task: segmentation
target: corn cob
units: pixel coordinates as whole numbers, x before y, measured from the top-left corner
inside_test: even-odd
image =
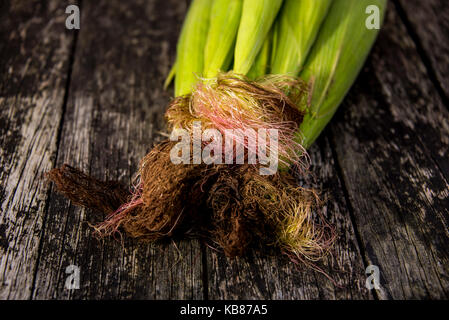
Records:
[[[387,0],[334,0],[328,14],[305,64],[303,72],[300,73],[300,77],[311,84],[310,107],[300,127],[299,138],[303,146],[307,148],[314,142],[334,114],[354,82],[368,55],[378,33],[377,29],[369,29],[364,25],[367,18],[365,11],[369,5],[375,5],[380,9],[381,21],[384,17]]]
[[[177,47],[175,86],[175,95],[178,96],[191,92],[193,86],[198,80],[197,76],[202,76],[204,65],[204,50],[208,32],[211,9],[213,1],[209,0],[194,0],[191,4],[182,28]]]
[[[230,66],[233,55],[236,38],[242,12],[243,0],[214,0],[212,6],[210,24],[205,48],[204,75],[206,77],[213,77],[217,75],[218,71],[226,71]]]
[[[234,58],[234,72],[246,75],[248,73],[264,43],[266,37],[273,23],[282,4],[282,0],[244,0],[241,19],[236,44]]]
[[[306,59],[307,55],[315,40],[319,29],[327,13],[332,0],[286,0],[275,23],[276,41],[273,46],[275,48],[272,56],[271,67],[271,73],[278,74],[284,74],[291,73],[291,75],[297,75]]]

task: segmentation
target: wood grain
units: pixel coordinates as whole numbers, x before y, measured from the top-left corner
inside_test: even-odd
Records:
[[[117,181],[129,185],[141,159],[161,137],[166,125],[162,115],[173,93],[162,89],[162,85],[175,57],[176,40],[189,2],[176,0],[81,1],[81,31],[65,30],[65,9],[69,1],[2,1],[0,9],[0,299],[368,299],[447,299],[449,295],[449,160],[449,112],[447,108],[448,38],[448,14],[443,0],[398,0],[395,5],[390,4],[385,26],[364,69],[328,128],[310,152],[313,161],[312,174],[301,183],[319,189],[326,200],[324,213],[335,226],[339,237],[333,254],[318,265],[337,282],[338,286],[318,272],[295,266],[277,252],[250,252],[248,257],[231,260],[193,240],[148,244],[125,238],[97,240],[89,227],[105,218],[90,211],[76,207],[53,190],[43,177],[45,172],[64,163],[78,167],[100,179]],[[368,291],[365,286],[365,267],[376,264],[380,268],[381,290]],[[78,291],[65,289],[66,269],[71,264],[80,267],[81,287]]]
[[[129,186],[140,160],[160,137],[156,132],[164,130],[163,114],[170,97],[162,88],[163,81],[174,58],[174,50],[178,31],[182,22],[186,8],[177,1],[147,1],[115,2],[105,1],[83,3],[81,27],[77,44],[67,107],[57,161],[58,166],[64,163],[77,166],[100,179],[117,180]],[[175,244],[153,245],[124,238],[124,243],[108,238],[100,241],[93,237],[89,223],[95,224],[105,217],[97,217],[90,211],[76,208],[60,196],[52,193],[50,200],[49,215],[43,239],[43,248],[37,272],[36,287],[33,298],[40,299],[54,298],[63,299],[198,299],[203,297],[200,247],[197,241],[185,241]],[[81,273],[81,288],[77,290],[65,290],[66,267],[72,264],[79,266]]]
[[[435,75],[439,85],[443,89],[445,97],[449,97],[449,18],[449,8],[446,1],[442,0],[428,0],[424,1],[416,0],[399,0],[400,8],[405,12],[406,18],[410,22],[411,31],[416,38],[419,48],[423,50],[422,54],[425,62],[429,62],[429,67]]]
[[[381,273],[381,288],[377,293],[381,299],[400,299],[447,298],[449,285],[448,268],[448,255],[449,235],[448,230],[449,186],[447,180],[447,159],[449,140],[448,113],[430,80],[413,42],[400,21],[394,8],[390,6],[385,26],[380,35],[370,60],[359,78],[355,87],[343,106],[344,114],[332,124],[333,142],[341,168],[364,251],[369,264],[378,265]]]
[[[57,134],[59,130],[68,71],[70,49],[73,41],[73,35],[67,32],[64,27],[66,1],[61,1],[5,1],[1,3],[0,16],[0,188],[1,201],[0,224],[0,299],[26,299],[31,296],[35,267],[38,257],[40,236],[44,225],[46,201],[48,197],[48,185],[44,182],[43,173],[52,168],[57,147]]]

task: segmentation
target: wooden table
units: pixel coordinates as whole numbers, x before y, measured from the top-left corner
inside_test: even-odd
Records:
[[[43,177],[44,173],[67,162],[99,178],[117,180],[128,185],[140,161],[154,143],[163,139],[160,132],[165,130],[163,114],[172,93],[161,87],[175,57],[176,41],[188,4],[180,0],[77,1],[81,8],[81,28],[79,32],[65,29],[65,9],[71,1],[3,1],[0,8],[0,197],[0,299],[374,299],[449,298],[449,187],[449,111],[449,9],[443,0],[402,0],[390,2],[385,26],[359,78],[329,126],[312,149],[314,183],[327,199],[325,213],[340,234],[333,254],[321,266],[337,281],[338,287],[321,274],[292,264],[280,255],[252,252],[245,258],[231,260],[194,239],[155,246],[125,238],[123,244],[115,239],[97,240],[88,224],[103,219],[90,211],[78,208],[56,193]],[[367,290],[365,268],[370,265],[379,266],[380,290]],[[80,289],[68,290],[65,286],[69,264],[80,267]]]

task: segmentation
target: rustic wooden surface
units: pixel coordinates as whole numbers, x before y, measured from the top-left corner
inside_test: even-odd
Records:
[[[311,150],[314,175],[303,182],[321,189],[327,202],[323,211],[337,229],[339,238],[333,254],[321,264],[322,269],[333,277],[334,283],[318,272],[293,266],[275,252],[252,252],[245,258],[230,260],[193,239],[158,245],[145,244],[128,239],[98,241],[88,225],[101,219],[90,211],[78,208],[56,193],[43,177],[45,172],[64,163],[74,165],[101,179],[110,179],[129,184],[140,160],[154,143],[162,139],[160,132],[164,130],[163,111],[173,92],[163,90],[162,84],[174,59],[177,36],[189,2],[176,0],[77,1],[81,8],[81,29],[77,31],[65,29],[65,7],[73,2],[55,0],[51,1],[7,1],[0,4],[0,223],[0,299],[388,299],[449,298],[449,164],[448,57],[449,13],[443,0],[420,1],[402,0],[390,3],[385,26],[358,80],[332,122]],[[73,264],[80,267],[81,287],[77,290],[65,289],[66,267]],[[380,267],[381,285],[380,290],[367,290],[365,269],[369,264]]]

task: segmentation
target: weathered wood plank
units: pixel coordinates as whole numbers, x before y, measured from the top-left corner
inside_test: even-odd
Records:
[[[322,199],[329,199],[322,211],[334,226],[339,237],[332,256],[327,257],[319,266],[341,287],[336,286],[322,274],[302,266],[296,266],[279,253],[269,255],[265,253],[253,252],[247,258],[228,259],[221,253],[207,249],[208,283],[208,294],[211,299],[369,299],[373,297],[365,286],[365,270],[352,226],[349,213],[338,175],[335,169],[330,147],[326,138],[320,138],[318,143],[309,151],[313,162],[313,167],[306,183],[322,191]]]
[[[448,258],[449,234],[448,230],[449,192],[448,178],[449,115],[431,81],[411,39],[396,13],[394,6],[390,6],[385,27],[381,33],[372,55],[356,86],[342,107],[341,117],[331,125],[338,161],[342,169],[344,180],[354,212],[355,219],[368,263],[379,266],[381,274],[381,289],[376,292],[381,299],[447,298],[449,285],[449,262]]]
[[[94,2],[83,2],[81,28],[78,39],[72,77],[57,164],[67,163],[78,167],[101,179],[119,180],[125,185],[129,184],[140,160],[158,138],[157,131],[164,130],[163,114],[170,96],[161,88],[174,58],[177,37],[187,6],[175,0],[114,2],[105,0]],[[93,238],[92,231],[86,222],[95,223],[103,219],[89,211],[73,207],[59,195],[51,194],[49,214],[37,276],[34,298],[89,299],[119,298],[126,299],[199,299],[203,298],[201,253],[198,241],[182,241],[176,244],[152,245],[133,241],[125,237],[123,245],[113,239],[98,240]],[[65,268],[72,264],[80,266],[81,286],[80,290],[65,290],[64,285],[66,277]]]
[[[42,179],[42,174],[52,168],[57,145],[57,135],[61,117],[69,63],[70,50],[74,37],[64,28],[66,1],[2,1],[0,11],[0,188],[1,201],[0,226],[0,299],[28,299],[31,294],[41,232],[44,222],[44,210],[48,195],[48,187]]]
[[[316,181],[311,181],[329,197],[325,213],[336,226],[340,237],[333,257],[326,260],[323,267],[344,288],[337,288],[323,276],[310,270],[298,270],[283,258],[255,253],[244,259],[229,260],[219,253],[206,250],[208,297],[214,299],[300,299],[373,298],[364,286],[365,278],[362,255],[366,263],[380,266],[382,289],[375,294],[381,298],[447,298],[449,285],[448,270],[448,225],[449,163],[447,159],[449,139],[448,113],[431,82],[412,40],[391,5],[386,28],[382,33],[371,59],[327,133],[311,151]],[[126,239],[124,245],[111,239],[100,241],[93,238],[88,222],[95,223],[103,218],[73,206],[59,195],[52,193],[48,200],[48,188],[41,176],[54,165],[73,32],[64,29],[66,3],[51,1],[45,3],[31,2],[2,3],[0,10],[0,161],[1,210],[0,215],[0,298],[96,298],[203,298],[201,252],[197,241],[153,246]],[[85,1],[70,90],[56,164],[71,163],[100,178],[129,183],[140,159],[158,138],[156,132],[164,128],[162,117],[169,95],[160,87],[173,59],[176,39],[186,8],[185,3],[173,0],[117,3],[104,0],[98,4]],[[72,264],[81,267],[81,290],[65,290],[65,268]],[[439,53],[447,49],[444,44],[423,41],[423,46],[430,58],[438,62]],[[406,11],[415,27],[424,18],[414,18]],[[362,241],[360,254],[355,234]],[[339,161],[335,167],[332,147]],[[416,28],[421,40],[423,30]],[[436,53],[429,52],[439,45]]]
[[[405,11],[406,16],[418,38],[419,43],[422,47],[426,56],[430,61],[431,67],[436,76],[438,81],[444,92],[446,97],[449,97],[449,8],[446,0],[428,0],[424,1],[416,0],[400,0],[401,8]]]

